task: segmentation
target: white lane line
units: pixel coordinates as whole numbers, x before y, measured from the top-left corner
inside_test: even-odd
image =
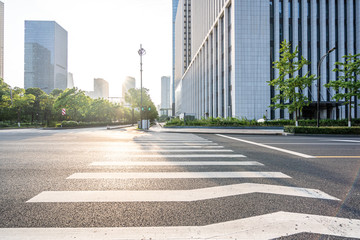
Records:
[[[94,166],[264,166],[264,165],[258,162],[252,161],[240,161],[242,162],[236,161],[195,161],[171,162],[167,161],[163,162],[155,162],[153,161],[149,162],[149,161],[145,162],[127,161],[119,162],[121,161],[109,161],[107,162],[94,162],[89,165]]]
[[[246,239],[262,240],[269,239],[273,239],[303,233],[309,233],[334,236],[346,238],[360,238],[360,220],[298,213],[283,212],[274,213],[203,226],[152,227],[91,228],[0,228],[0,239],[13,240],[46,240],[50,239],[55,240],[70,240],[75,239],[80,240],[97,239],[108,240],[112,239],[125,240],[153,239],[154,240],[192,240],[219,239],[223,240]]]
[[[196,146],[188,145],[190,146],[184,145],[180,146],[176,145],[172,146],[164,145],[165,146],[157,145],[153,145],[144,147],[139,146],[129,147],[124,147],[124,149],[134,148],[135,149],[145,149],[143,150],[150,149],[158,148],[161,149],[220,149],[224,148],[224,146],[220,146],[212,145],[208,146],[206,145],[202,146],[194,145]]]
[[[180,144],[180,143],[169,143],[165,142],[167,143],[137,143],[139,144],[133,143],[126,143],[127,145],[132,146],[179,146]],[[215,143],[182,143],[181,142],[181,146],[216,146],[219,144]],[[122,146],[125,145],[124,143]]]
[[[219,134],[215,134],[218,136],[234,140],[246,143],[255,145],[266,148],[282,152],[297,156],[305,158],[315,158],[315,157],[310,155],[304,154],[289,150],[284,149],[271,146],[263,144],[250,141],[236,138],[223,135]]]
[[[26,202],[30,203],[59,202],[63,203],[76,202],[189,202],[213,199],[256,193],[261,193],[281,195],[320,199],[333,200],[340,201],[338,199],[318,190],[314,189],[281,186],[260,184],[245,183],[241,184],[189,190],[179,190],[139,191],[45,191]]]
[[[239,154],[197,154],[180,154],[178,155],[126,155],[126,158],[245,158],[246,156]]]
[[[183,140],[151,140],[147,141],[132,141],[135,143],[212,143],[212,141],[206,141],[208,140],[201,141],[197,141],[185,140],[181,141]]]
[[[310,143],[263,143],[263,144],[280,145],[323,145],[328,146],[333,145],[338,146],[340,145],[347,146],[360,145],[357,143],[349,143],[345,142],[339,143],[314,143],[308,142]]]
[[[354,140],[330,140],[332,141],[341,142],[345,142],[356,143],[360,143],[360,141]]]
[[[233,150],[223,149],[121,149],[121,152],[145,152],[143,153],[150,152],[180,152],[178,153],[185,152],[234,152]]]
[[[71,175],[66,179],[188,179],[186,178],[195,179],[221,178],[292,178],[280,172],[92,172],[94,173],[88,172],[90,173],[76,173]]]

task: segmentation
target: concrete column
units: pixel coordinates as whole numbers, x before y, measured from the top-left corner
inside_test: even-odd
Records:
[[[298,20],[299,16],[298,17],[299,13],[298,4],[297,5],[298,0],[292,0],[292,13],[293,11],[292,20],[293,31],[292,35],[293,41],[292,49],[295,50],[296,46],[300,45],[299,44],[298,27],[299,28]],[[298,75],[298,72],[297,72],[293,75],[296,76]]]
[[[345,54],[345,25],[344,4],[344,0],[338,0],[338,57],[337,61],[342,62],[344,62],[344,59],[342,58]],[[343,119],[348,117],[346,116],[345,115],[345,105],[340,108],[341,109],[340,118],[342,118]],[[340,73],[338,74],[341,76],[344,74]]]
[[[218,36],[217,34],[218,42],[218,49],[217,47],[218,55],[218,94],[218,115],[219,117],[223,117],[222,105],[223,103],[223,96],[222,91],[223,81],[221,77],[221,71],[222,73],[221,64],[221,30],[222,32],[221,25],[220,21],[219,19],[218,28]]]
[[[309,56],[308,53],[308,26],[307,22],[308,16],[308,9],[307,0],[301,0],[302,16],[301,15],[302,37],[302,55],[305,59],[309,60],[308,57]],[[309,71],[308,66],[304,66],[302,70],[302,74],[305,75]],[[308,88],[307,88],[303,90],[303,94],[309,98],[311,97],[308,94]]]
[[[205,74],[205,78],[204,76],[205,84],[205,113],[207,113],[206,116],[208,116],[209,112],[209,102],[208,104],[209,98],[209,87],[208,64],[208,45],[209,47],[208,39],[205,43],[205,52],[204,50],[205,58],[205,68],[204,66]]]
[[[217,50],[216,46],[217,36],[217,29],[215,26],[213,33],[213,57],[212,61],[213,69],[213,101],[213,117],[217,118],[216,117],[218,116],[217,101],[218,100],[216,97],[217,90],[217,86],[216,65],[216,60]],[[215,13],[215,10],[214,11]]]
[[[199,54],[199,67],[200,87],[200,99],[199,103],[200,107],[200,118],[204,116],[204,109],[203,105],[204,101],[204,89],[203,72],[203,50],[202,48]]]
[[[228,73],[228,65],[229,67],[228,58],[228,33],[228,12],[227,7],[224,12],[224,29],[223,27],[224,35],[224,80],[223,78],[224,84],[224,110],[225,114],[224,115],[226,118],[229,117],[229,94]]]
[[[336,16],[335,1],[337,0],[329,0],[329,48],[331,49],[336,46],[336,25],[335,14]],[[338,48],[337,50],[329,55],[329,64],[330,70],[329,81],[335,81],[336,79],[336,73],[332,71],[335,67],[336,57],[336,51],[338,51]],[[330,99],[326,99],[329,101],[335,101],[331,98],[336,94],[335,90],[331,88],[330,91]],[[336,109],[334,108],[331,114],[331,119],[336,119]]]
[[[319,58],[325,55],[329,49],[327,49],[326,42],[327,42],[326,35],[326,0],[320,0],[320,54]],[[321,86],[320,90],[321,92],[320,93],[321,101],[326,101],[327,90],[324,86],[325,83],[326,85],[327,75],[327,59],[324,59],[323,63],[322,63],[320,72],[321,80],[320,86]],[[321,118],[326,118],[326,110],[322,111],[321,112]]]
[[[212,52],[213,44],[213,37],[211,33],[209,36],[208,56],[208,70],[209,88],[209,117],[212,117],[213,115],[213,83],[214,79],[211,67],[213,60]]]
[[[275,52],[274,57],[275,61],[279,61],[280,57],[279,53],[280,49],[280,28],[279,23],[280,19],[279,14],[279,0],[274,0],[274,54]],[[279,119],[280,117],[280,111],[281,110],[277,109],[275,111],[275,119]],[[279,76],[279,72],[276,68],[275,70],[275,78],[278,78]],[[275,91],[275,94],[278,94],[279,92],[280,91]]]
[[[317,74],[318,53],[317,40],[317,1],[315,0],[311,0],[311,70],[312,74],[318,75]],[[317,101],[317,84],[315,80],[312,85],[312,92],[311,90],[312,95],[312,99],[314,102]]]
[[[289,43],[289,12],[289,5],[288,0],[284,0],[283,3],[283,26],[284,40],[285,40]]]
[[[354,10],[353,1],[347,1],[347,10],[346,8],[347,14],[346,24],[347,28],[347,55],[351,55],[355,54],[354,47]],[[354,117],[355,113],[355,108],[352,108],[351,116]],[[351,100],[353,104],[355,100],[355,97],[354,96]]]

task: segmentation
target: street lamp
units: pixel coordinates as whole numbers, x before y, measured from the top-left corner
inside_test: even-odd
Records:
[[[138,53],[140,56],[140,73],[141,89],[141,98],[140,115],[140,120],[141,118],[140,125],[140,129],[142,129],[143,128],[142,123],[142,95],[142,73],[143,69],[142,68],[142,56],[146,54],[146,52],[144,48],[143,49],[141,44],[140,46],[140,50],[139,48]]]
[[[318,64],[317,75],[318,76],[317,83],[317,127],[319,127],[320,117],[320,87],[321,83],[320,78],[320,70],[321,64],[326,57],[337,48],[335,47],[331,49],[319,60]]]

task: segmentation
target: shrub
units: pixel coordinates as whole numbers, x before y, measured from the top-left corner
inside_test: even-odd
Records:
[[[64,121],[61,123],[62,127],[78,127],[79,123],[78,125],[78,122],[74,121]]]
[[[231,127],[254,126],[259,126],[280,127],[290,125],[295,125],[295,120],[270,120],[260,123],[255,120],[249,120],[245,118],[240,119],[234,118],[210,118],[206,119],[202,118],[203,119],[187,120],[186,122],[186,126],[208,126]],[[320,126],[348,126],[347,119],[337,120],[324,119],[320,121]],[[165,127],[178,126],[184,126],[184,121],[178,118],[174,118],[166,123]],[[317,122],[315,118],[310,120],[299,120],[299,126],[316,126]],[[360,119],[352,119],[352,126],[360,126]]]
[[[307,126],[305,127],[301,126],[299,127],[289,126],[285,126],[284,128],[284,132],[292,133],[297,134],[341,134],[348,135],[346,134],[359,135],[360,133],[360,127],[350,127],[352,128],[346,127],[337,127],[339,126],[333,127],[311,127]]]

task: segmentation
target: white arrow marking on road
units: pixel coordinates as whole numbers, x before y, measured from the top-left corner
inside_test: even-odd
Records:
[[[347,238],[360,238],[360,220],[297,213],[281,212],[274,213],[232,221],[204,226],[182,227],[149,227],[105,228],[0,228],[0,239],[15,240],[28,240],[32,239],[41,240],[70,240],[75,239],[80,240],[97,239],[108,240],[112,239],[125,240],[137,240],[141,239],[164,240],[194,240],[219,239],[223,240],[246,239],[267,240],[302,233],[309,233],[342,237]]]
[[[66,179],[182,179],[186,178],[195,179],[221,178],[292,178],[280,172],[102,172],[100,173],[76,173],[71,175]]]
[[[126,158],[242,158],[246,157],[246,156],[239,154],[226,154],[228,155],[220,154],[181,154],[177,155],[126,155]]]
[[[281,186],[260,184],[244,183],[242,184],[230,185],[199,189],[187,190],[172,190],[142,191],[45,191],[27,201],[28,203],[51,202],[59,203],[70,202],[189,202],[205,200],[256,193],[262,193],[310,198],[332,200],[340,200],[319,190],[313,189],[302,188]]]
[[[305,158],[315,158],[315,157],[310,155],[299,153],[297,152],[284,149],[270,146],[263,144],[254,142],[241,139],[236,138],[223,135],[219,134],[215,134],[218,136],[234,140],[247,143],[270,149],[286,153],[293,155],[298,156]]]
[[[116,161],[111,161],[107,162],[94,162],[89,165],[94,166],[264,166],[264,165],[258,162],[252,161],[241,161],[243,162],[235,161],[198,161],[176,162],[171,162],[167,161],[165,162],[144,162],[126,161],[122,162]]]

